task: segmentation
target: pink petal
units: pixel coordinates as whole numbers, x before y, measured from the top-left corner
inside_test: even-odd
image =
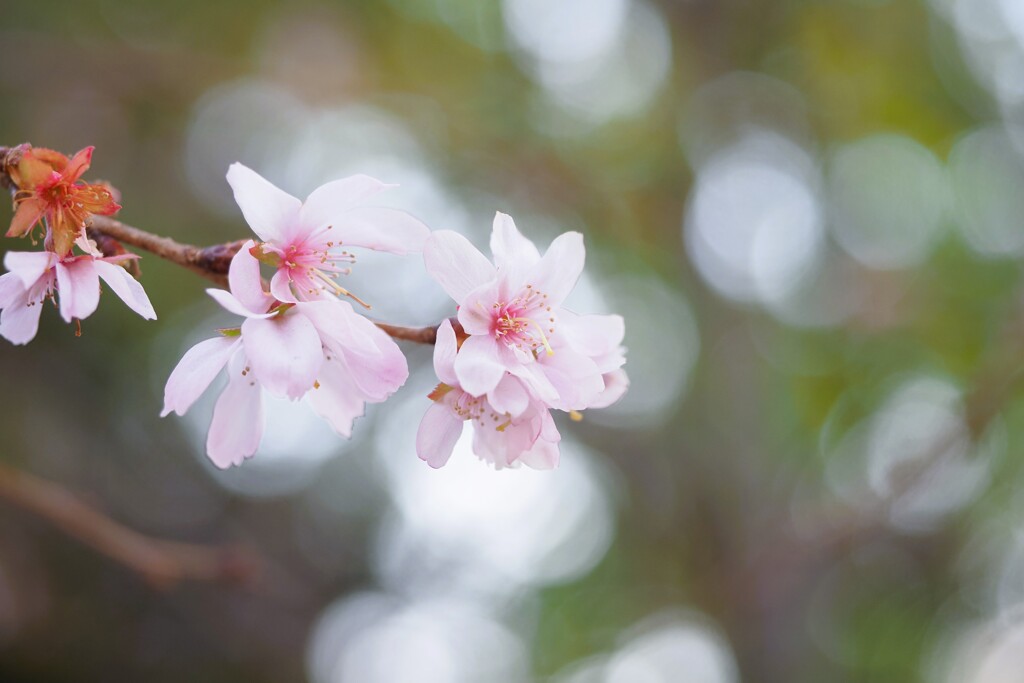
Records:
[[[542,470],[550,470],[556,468],[560,458],[559,447],[557,442],[553,443],[538,438],[533,447],[523,452],[518,456],[517,461],[533,469]]]
[[[515,418],[522,415],[529,405],[530,397],[522,382],[511,376],[506,375],[498,384],[496,388],[488,394],[488,401],[498,414],[507,414]]]
[[[97,274],[126,305],[145,319],[153,321],[157,317],[150,301],[141,284],[123,268],[97,259],[94,263]]]
[[[250,240],[245,243],[231,260],[228,277],[229,287],[232,294],[246,309],[255,313],[264,313],[273,302],[273,298],[264,291],[260,269],[260,262],[251,254],[250,250],[256,243]]]
[[[566,232],[554,240],[541,260],[532,270],[527,280],[535,289],[548,295],[548,305],[559,306],[573,289],[582,272],[585,259],[585,252],[582,235],[577,232]]]
[[[357,418],[363,416],[365,404],[358,389],[341,359],[336,359],[330,362],[325,362],[321,368],[318,380],[319,385],[308,393],[310,404],[315,413],[326,420],[335,432],[346,438],[351,437],[353,421]]]
[[[500,469],[512,465],[523,452],[533,447],[539,435],[539,424],[537,420],[512,423],[500,431],[491,425],[474,424],[473,452],[479,457]]]
[[[228,168],[227,179],[233,190],[235,199],[250,227],[264,241],[280,241],[298,225],[301,203],[298,199],[281,190],[254,171],[236,161]]]
[[[439,468],[447,463],[463,430],[463,421],[456,416],[449,407],[441,403],[434,403],[429,406],[422,419],[417,432],[416,441],[416,449],[418,457],[433,468]]]
[[[355,246],[402,255],[420,252],[431,232],[420,220],[405,212],[393,209],[376,207],[357,207],[338,216],[332,224],[333,228],[329,234],[338,239],[341,246]]]
[[[627,373],[622,368],[603,375],[604,385],[604,390],[586,407],[591,408],[605,408],[615,403],[623,397],[629,388],[629,381]]]
[[[542,356],[539,361],[539,366],[557,393],[557,399],[547,401],[549,406],[562,410],[584,410],[605,389],[601,371],[590,357],[577,352],[568,346],[562,346],[551,356]]]
[[[42,302],[36,302],[29,306],[28,292],[24,292],[13,300],[0,311],[0,335],[12,343],[18,345],[26,344],[35,337],[38,329],[39,320],[43,306]]]
[[[499,359],[498,343],[493,338],[482,336],[472,336],[464,342],[455,359],[454,370],[460,384],[465,391],[474,396],[482,396],[493,391],[506,372],[506,367]]]
[[[444,230],[432,233],[424,246],[423,254],[427,271],[455,301],[461,303],[470,292],[495,279],[496,271],[493,265],[463,236],[452,231]]]
[[[454,365],[458,350],[455,332],[449,319],[445,319],[439,326],[437,330],[437,336],[434,348],[433,361],[435,372],[441,382],[454,387],[460,387],[455,375]]]
[[[607,374],[622,367],[626,363],[625,354],[626,350],[625,347],[619,346],[605,354],[592,358],[602,374]]]
[[[503,300],[501,291],[504,281],[490,281],[466,294],[460,304],[458,315],[458,319],[467,334],[492,336],[493,307],[496,302]]]
[[[525,276],[540,260],[540,255],[534,244],[523,236],[517,229],[511,216],[498,212],[495,217],[490,242],[490,246],[496,267],[507,279],[516,284],[521,284]]]
[[[311,232],[329,225],[337,226],[341,221],[344,214],[363,203],[377,193],[395,185],[389,185],[367,175],[358,174],[324,184],[313,191],[302,206],[301,213],[301,223],[307,231]]]
[[[256,313],[250,310],[232,294],[226,290],[210,288],[205,291],[211,297],[219,304],[228,311],[240,316],[257,319],[264,319],[272,317],[276,313]]]
[[[249,318],[242,324],[241,331],[245,350],[257,379],[272,394],[298,399],[312,388],[324,359],[321,340],[314,326],[306,317],[294,311],[269,319]]]
[[[4,258],[4,266],[20,278],[26,290],[33,286],[53,265],[56,259],[52,252],[7,252]]]
[[[335,298],[330,298],[317,301],[296,303],[296,309],[311,321],[324,342],[333,348],[349,350],[365,354],[377,354],[379,350],[376,342],[378,329],[371,323],[372,329],[361,322],[367,320],[355,312],[350,303]]]
[[[0,309],[5,308],[13,304],[14,302],[24,298],[27,290],[25,286],[16,273],[8,272],[0,276]]]
[[[97,309],[100,293],[98,276],[93,259],[89,257],[80,257],[75,259],[55,264],[59,299],[60,314],[67,323],[73,319],[85,319]]]
[[[338,349],[344,354],[346,363],[353,380],[368,401],[379,402],[384,400],[404,384],[408,377],[408,367],[406,359],[392,338],[367,319],[353,313],[349,320],[353,328],[374,342],[375,350],[373,354],[366,354],[351,348]]]
[[[18,206],[6,235],[8,237],[18,237],[27,234],[43,216],[46,208],[45,202],[32,198],[21,202]]]
[[[62,175],[66,181],[73,182],[77,180],[91,165],[91,160],[95,147],[89,146],[78,151],[69,161],[62,171]]]
[[[161,413],[161,418],[173,412],[183,415],[207,388],[224,367],[241,342],[238,338],[217,337],[200,342],[188,350],[171,373],[165,386],[164,395],[164,407]]]
[[[624,338],[624,319],[618,315],[579,315],[562,309],[558,317],[558,330],[575,350],[592,357],[607,354],[619,346]]]
[[[228,384],[216,402],[207,439],[207,455],[218,468],[224,469],[241,463],[256,452],[262,435],[264,419],[264,413],[260,387],[251,374],[241,375],[241,369],[245,364],[244,358],[240,357],[238,361],[232,363]]]
[[[270,285],[271,295],[279,301],[290,303],[294,303],[299,301],[292,290],[290,274],[288,270],[284,268],[279,268],[272,277]]]
[[[522,363],[509,367],[509,372],[524,382],[537,397],[545,404],[554,405],[559,401],[559,393],[557,388],[553,385],[546,372],[544,366],[536,362]]]

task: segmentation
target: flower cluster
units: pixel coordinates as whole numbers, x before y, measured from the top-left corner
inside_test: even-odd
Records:
[[[435,232],[423,251],[428,272],[458,304],[458,321],[464,331],[461,344],[448,321],[439,328],[433,361],[440,383],[430,396],[435,401],[422,420],[417,437],[418,456],[434,467],[445,465],[467,420],[474,428],[473,450],[478,456],[499,468],[521,463],[534,468],[550,468],[557,465],[559,434],[549,411],[567,411],[578,419],[581,410],[610,405],[623,395],[628,385],[624,370],[623,321],[619,315],[577,315],[562,306],[582,273],[585,253],[581,234],[572,232],[557,237],[542,258],[535,246],[519,232],[510,216],[497,213],[491,237],[492,263],[464,237],[451,231]]]
[[[6,154],[3,170],[14,185],[15,212],[7,237],[29,236],[38,225],[44,229],[44,252],[7,252],[3,264],[9,271],[0,277],[0,335],[15,344],[26,344],[36,336],[43,303],[48,299],[59,303],[59,312],[66,322],[77,322],[92,314],[98,306],[101,280],[133,310],[146,319],[156,319],[155,312],[143,288],[123,267],[138,256],[127,254],[104,257],[85,233],[91,215],[112,215],[120,209],[109,189],[102,185],[84,183],[79,179],[90,166],[93,148],[85,148],[70,158],[53,150],[23,145]],[[84,253],[72,254],[75,245]]]
[[[303,202],[281,190],[245,166],[234,163],[227,174],[238,205],[261,243],[247,242],[232,259],[229,274],[229,292],[219,289],[206,290],[223,308],[244,318],[240,328],[221,331],[221,336],[201,342],[187,352],[166,382],[163,416],[175,412],[182,416],[226,366],[230,380],[216,403],[207,441],[207,454],[219,468],[238,464],[257,451],[263,429],[262,392],[295,400],[307,397],[311,406],[341,436],[350,437],[354,420],[363,414],[365,404],[382,402],[405,383],[409,373],[405,357],[391,338],[335,294],[354,296],[336,282],[336,277],[349,270],[335,264],[355,262],[349,247],[360,247],[401,254],[421,250],[430,230],[412,216],[397,210],[365,206],[364,202],[388,186],[366,176],[355,176],[321,186]],[[267,292],[260,271],[261,260],[275,268]]]
[[[256,237],[242,244],[231,259],[227,275],[228,289],[206,290],[217,303],[243,321],[188,349],[166,381],[163,414],[184,415],[223,371],[229,380],[216,401],[207,440],[207,454],[219,468],[240,464],[258,450],[264,422],[263,394],[304,401],[341,436],[348,437],[367,404],[383,402],[403,385],[410,374],[406,359],[389,334],[354,309],[349,299],[368,309],[369,305],[337,281],[351,272],[359,248],[404,255],[422,253],[428,274],[456,301],[457,319],[443,321],[437,328],[433,362],[439,381],[417,432],[417,455],[434,468],[447,463],[467,421],[474,427],[473,452],[498,469],[523,465],[546,470],[558,464],[560,435],[551,411],[562,411],[579,420],[583,410],[608,406],[626,393],[624,326],[620,315],[578,315],[563,305],[583,271],[585,254],[582,235],[573,231],[557,237],[542,256],[505,213],[496,216],[491,237],[492,262],[461,235],[447,230],[431,233],[423,223],[405,212],[371,205],[374,197],[391,186],[361,174],[326,183],[301,201],[237,162],[226,174],[239,208]],[[9,252],[3,261],[9,272],[0,277],[0,334],[15,344],[25,344],[36,335],[42,302],[53,299],[66,322],[80,321],[98,306],[101,280],[133,310],[149,320],[157,317],[143,289],[124,266],[138,256],[106,248],[104,256],[85,232],[93,215],[111,215],[119,209],[109,188],[79,180],[91,161],[92,147],[71,157],[26,145],[7,152],[2,171],[14,186],[15,215],[8,236],[29,235],[37,225],[44,229],[44,252]]]

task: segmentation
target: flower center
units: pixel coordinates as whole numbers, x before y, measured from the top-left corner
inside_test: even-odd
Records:
[[[492,321],[491,328],[495,338],[519,349],[537,352],[542,346],[549,356],[555,354],[548,340],[548,335],[553,334],[555,330],[555,318],[552,312],[552,307],[547,303],[548,295],[527,284],[525,288],[518,296],[507,302],[497,302],[492,305]]]
[[[99,186],[72,184],[62,180],[55,180],[51,183],[37,188],[36,196],[46,204],[49,220],[58,227],[64,225],[74,230],[80,229],[92,213],[101,209],[111,197],[106,189]],[[32,195],[23,191],[16,197],[16,201],[22,201]]]
[[[450,403],[453,410],[460,419],[473,421],[482,427],[493,426],[497,431],[501,432],[505,430],[511,422],[511,417],[506,414],[503,415],[496,413],[484,397],[474,397],[463,391],[460,396]]]
[[[336,282],[338,276],[351,274],[351,267],[338,264],[354,264],[356,260],[355,255],[347,251],[334,251],[335,246],[340,246],[341,242],[328,241],[311,245],[307,242],[289,245],[281,254],[282,266],[288,269],[289,278],[299,289],[303,293],[314,298],[325,292],[338,296],[347,296],[369,310],[370,305]]]
[[[493,426],[496,431],[503,432],[513,421],[508,413],[498,414],[484,397],[474,397],[467,393],[441,382],[428,396],[432,400],[446,403],[459,418],[463,420],[476,422],[481,427]]]

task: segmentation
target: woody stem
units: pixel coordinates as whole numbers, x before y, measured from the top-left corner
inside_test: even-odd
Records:
[[[227,287],[227,275],[231,259],[246,241],[241,240],[205,247],[200,247],[180,243],[172,239],[153,234],[106,216],[92,216],[90,229],[130,246],[146,251],[185,268],[223,287]],[[436,342],[437,326],[419,327],[408,327],[376,322],[377,326],[393,338],[418,343],[432,345]]]

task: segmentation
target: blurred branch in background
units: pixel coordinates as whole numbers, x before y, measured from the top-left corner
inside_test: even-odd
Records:
[[[47,520],[64,532],[138,574],[154,587],[166,589],[184,580],[206,581],[230,583],[246,583],[254,578],[258,569],[257,557],[250,551],[239,547],[203,546],[155,539],[128,528],[109,518],[62,487],[0,463],[0,497]]]

